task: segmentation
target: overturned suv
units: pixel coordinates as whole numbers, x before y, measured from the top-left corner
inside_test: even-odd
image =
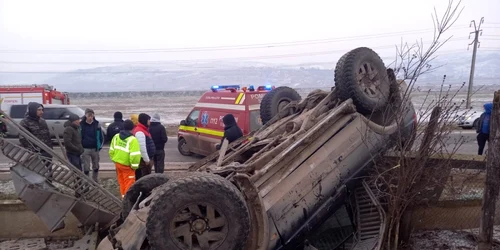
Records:
[[[392,69],[386,69],[383,62],[377,54],[369,48],[361,47],[346,53],[337,63],[335,71],[335,85],[330,92],[319,90],[313,91],[303,100],[289,100],[291,89],[287,87],[279,87],[266,94],[262,102],[261,112],[277,114],[258,130],[199,161],[190,167],[188,172],[167,174],[152,174],[137,181],[124,197],[123,215],[124,221],[120,226],[112,230],[110,235],[100,247],[111,243],[124,249],[224,249],[334,249],[349,242],[354,247],[371,239],[377,246],[376,237],[381,231],[377,224],[383,223],[383,210],[376,214],[375,233],[360,235],[362,225],[366,225],[362,210],[361,198],[356,196],[358,207],[349,204],[350,194],[362,187],[362,177],[375,158],[398,144],[409,143],[415,132],[415,112],[409,98],[403,98],[406,88],[403,83],[397,82]],[[280,99],[285,99],[290,103],[279,108]],[[365,205],[378,203],[372,197]],[[331,238],[317,239],[323,233]]]

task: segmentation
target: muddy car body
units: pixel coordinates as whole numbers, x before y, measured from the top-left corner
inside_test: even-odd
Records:
[[[188,173],[178,176],[152,175],[137,182],[131,187],[124,199],[124,213],[125,223],[112,234],[111,241],[123,245],[143,245],[144,239],[152,249],[302,249],[311,234],[344,203],[346,194],[360,186],[360,177],[376,158],[392,147],[409,143],[415,133],[416,123],[415,111],[409,99],[404,97],[406,85],[397,81],[391,69],[386,70],[382,61],[375,52],[367,48],[356,48],[342,57],[335,70],[335,86],[331,92],[313,91],[303,101],[296,100],[291,102],[261,128],[247,136],[236,141],[191,166]],[[278,87],[264,97],[261,106],[261,112],[277,107],[262,106],[268,103],[279,104],[279,98],[287,98],[282,93],[290,93],[290,88]],[[146,227],[133,239],[136,243],[130,243],[131,239],[119,235],[130,235],[130,230]],[[278,98],[266,102],[265,98]]]

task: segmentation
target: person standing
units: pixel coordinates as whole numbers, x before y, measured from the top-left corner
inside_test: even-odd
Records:
[[[141,155],[141,161],[139,167],[136,171],[136,180],[151,173],[151,168],[153,163],[152,158],[155,152],[155,146],[148,129],[150,124],[150,116],[144,113],[140,113],[138,117],[138,123],[134,128],[132,132],[134,136],[138,139],[140,147]]]
[[[109,155],[111,159],[115,164],[120,191],[122,198],[135,181],[135,170],[138,169],[141,159],[141,154],[139,142],[132,134],[131,130],[135,127],[131,120],[126,120],[123,124],[123,129],[113,137],[110,143]]]
[[[138,115],[136,114],[131,114],[130,119],[133,123],[134,124],[134,128],[138,123]]]
[[[481,115],[479,119],[478,125],[476,129],[477,134],[478,150],[478,155],[482,155],[487,141],[489,142],[490,122],[491,115],[493,107],[493,103],[488,103],[484,104],[484,110],[485,110]]]
[[[234,116],[231,114],[227,114],[223,117],[224,129],[224,134],[222,138],[220,143],[215,147],[218,151],[222,145],[224,141],[224,139],[227,139],[229,144],[243,136],[242,130],[238,126]]]
[[[25,115],[25,118],[21,120],[20,125],[24,128],[43,143],[51,149],[53,149],[50,131],[46,122],[42,117],[44,112],[44,108],[43,105],[36,102],[30,102],[27,106],[27,111]],[[25,148],[30,150],[34,152],[39,152],[42,156],[52,160],[52,155],[32,143],[22,135],[19,135],[19,141],[21,145]],[[45,164],[49,171],[52,170],[50,166],[50,161],[46,161]]]
[[[124,129],[123,126],[124,121],[123,120],[123,114],[120,112],[118,111],[114,113],[114,122],[112,123],[108,126],[106,135],[107,137],[107,142],[110,142],[114,136],[115,135],[119,133],[120,131]]]
[[[80,117],[74,114],[70,114],[68,121],[64,125],[65,128],[63,136],[65,151],[66,149],[66,156],[70,163],[83,172],[81,160],[81,155],[83,154],[84,150],[82,143],[80,132],[80,124],[81,122]]]
[[[6,124],[2,121],[0,119],[0,137],[4,137],[4,136],[7,132],[7,128]],[[4,118],[6,117],[2,114],[0,114],[1,119],[2,118]],[[0,102],[1,104],[1,100]]]
[[[94,117],[94,111],[91,109],[86,109],[85,116],[80,125],[81,131],[82,144],[84,151],[82,155],[82,159],[84,168],[84,173],[89,176],[91,161],[92,163],[92,167],[93,173],[92,177],[95,182],[98,182],[99,163],[100,157],[99,153],[103,146],[104,138],[101,128],[98,121]]]
[[[161,123],[159,114],[154,114],[151,119],[149,130],[150,134],[155,145],[155,153],[153,157],[155,173],[164,173],[164,168],[165,154],[164,147],[168,140],[166,129]]]

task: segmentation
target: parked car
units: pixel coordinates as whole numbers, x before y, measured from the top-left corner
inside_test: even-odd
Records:
[[[480,116],[482,112],[480,111],[474,111],[473,110],[466,112],[466,114],[465,115],[461,115],[458,119],[458,126],[464,129],[472,129],[472,128],[476,129],[478,125]]]
[[[51,133],[51,136],[55,138],[56,134],[60,138],[62,138],[64,131],[64,124],[68,119],[70,114],[75,114],[82,118],[85,114],[83,109],[75,105],[49,104],[45,104],[43,117],[46,121],[48,126]],[[19,123],[25,116],[27,109],[27,104],[16,104],[10,106],[6,112],[15,122]],[[95,120],[99,121],[101,127],[104,135],[106,135],[107,126],[113,122],[113,119],[105,118],[96,116]],[[18,137],[18,133],[16,129],[10,129],[11,126],[7,125],[7,131],[6,135],[9,137]]]

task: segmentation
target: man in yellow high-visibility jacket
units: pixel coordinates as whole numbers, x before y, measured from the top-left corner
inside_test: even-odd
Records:
[[[135,171],[139,166],[141,158],[141,153],[138,140],[133,135],[131,131],[134,127],[132,120],[126,120],[123,125],[124,129],[114,136],[111,141],[109,151],[110,158],[115,164],[118,182],[120,187],[120,192],[123,198],[126,192],[135,181]]]

